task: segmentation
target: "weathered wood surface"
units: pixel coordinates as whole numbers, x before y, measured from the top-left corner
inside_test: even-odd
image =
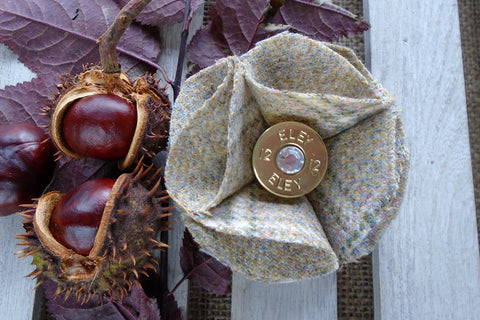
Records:
[[[12,215],[7,217],[0,217],[0,287],[2,291],[2,295],[0,299],[0,314],[2,319],[32,319],[32,316],[38,316],[38,312],[33,312],[34,308],[35,292],[33,289],[35,285],[35,281],[30,278],[24,277],[35,269],[30,265],[31,257],[24,259],[20,259],[13,253],[23,248],[16,245],[15,235],[21,233],[25,232],[21,223],[24,219],[16,215]],[[3,45],[0,45],[0,89],[2,89],[7,85],[14,85],[19,82],[28,81],[36,75],[17,61],[17,57]]]
[[[321,320],[337,319],[337,300],[336,275],[332,274],[322,278],[312,280],[308,280],[279,284],[266,284],[261,282],[248,280],[243,276],[239,274],[234,274],[232,288],[232,320],[240,320],[249,319],[256,320],[271,319],[280,320],[285,319],[308,320],[323,319]]]
[[[372,26],[367,42],[369,49],[367,55],[372,72],[389,91],[396,94],[397,106],[402,109],[407,139],[411,154],[411,170],[405,199],[400,214],[388,230],[374,256],[375,318],[388,320],[397,319],[480,319],[480,274],[479,255],[467,121],[466,106],[457,4],[455,0],[400,0],[366,1],[365,14]]]

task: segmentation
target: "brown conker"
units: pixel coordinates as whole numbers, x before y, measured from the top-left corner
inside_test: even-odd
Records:
[[[54,148],[48,137],[42,129],[36,126],[25,123],[0,125],[0,216],[8,215],[21,210],[19,206],[21,204],[31,203],[32,199],[38,197],[43,191],[51,179],[54,167]]]
[[[65,298],[74,293],[78,301],[85,302],[95,296],[100,299],[121,299],[127,295],[132,285],[138,281],[141,274],[148,276],[148,269],[156,270],[156,261],[150,252],[154,249],[164,249],[167,245],[157,241],[158,231],[169,230],[169,223],[163,219],[169,215],[168,194],[161,187],[160,169],[153,171],[153,165],[147,167],[139,163],[131,174],[121,174],[115,181],[105,202],[103,193],[110,188],[110,182],[88,182],[80,187],[86,192],[73,191],[71,195],[65,195],[58,191],[52,191],[42,196],[32,208],[19,214],[25,218],[24,225],[26,232],[16,236],[23,241],[17,244],[27,246],[16,253],[22,257],[32,255],[36,268],[30,275],[39,278],[39,284],[49,279],[53,280],[58,286],[55,296],[65,292]],[[57,226],[67,229],[70,224],[77,225],[77,212],[96,212],[104,207],[95,235],[92,248],[79,253],[77,248],[72,249],[61,242],[56,230]],[[98,214],[94,213],[93,218],[80,214],[80,227],[85,224],[89,226],[97,225]],[[63,211],[62,207],[72,211],[63,217],[64,212],[59,214],[63,221],[58,224],[55,210]],[[89,231],[87,243],[91,243]],[[82,208],[82,204],[87,204],[88,208]]]
[[[62,130],[64,138],[69,147],[77,153],[90,157],[105,160],[116,160],[124,158],[127,154],[131,144],[134,135],[137,122],[137,117],[135,105],[130,101],[113,94],[96,94],[79,99],[68,109],[64,116]]]
[[[126,170],[143,157],[148,163],[157,153],[167,148],[171,109],[169,100],[163,89],[159,88],[153,76],[147,75],[137,78],[133,83],[125,73],[105,73],[97,67],[92,67],[74,77],[61,77],[63,83],[58,85],[59,93],[50,101],[45,113],[51,115],[50,132],[53,142],[62,153],[70,157],[77,158],[91,157],[106,160],[117,160],[120,170]]]
[[[88,255],[94,244],[95,237],[109,196],[115,182],[115,179],[102,178],[104,179],[96,179],[85,182],[65,195],[55,208],[50,219],[49,227],[53,236],[58,242],[82,255]]]

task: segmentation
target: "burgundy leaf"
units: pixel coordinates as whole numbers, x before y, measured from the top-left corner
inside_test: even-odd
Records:
[[[0,2],[0,41],[6,45],[14,52],[19,55],[19,60],[22,62],[39,76],[57,74],[75,74],[81,71],[84,64],[95,63],[100,60],[96,41],[100,35],[104,33],[115,18],[119,11],[118,5],[111,0],[92,0],[88,1],[74,0],[18,0]],[[152,65],[151,61],[156,61],[160,49],[157,41],[150,35],[144,32],[137,26],[131,25],[122,37],[117,48],[120,53],[121,62],[125,70],[142,62]]]
[[[97,296],[93,296],[89,302],[82,304],[78,302],[73,294],[68,297],[62,294],[55,298],[53,297],[58,285],[52,280],[48,280],[41,286],[44,290],[47,303],[46,302],[47,309],[56,320],[81,320],[85,319],[128,320],[134,319],[145,320],[160,320],[158,308],[155,300],[148,298],[140,287],[135,284],[132,287],[130,294],[121,301],[113,301],[105,298],[102,304]]]
[[[177,23],[183,20],[184,15],[185,1],[183,0],[156,0],[149,3],[141,13],[137,16],[136,20],[142,24],[160,27]],[[195,12],[201,4],[205,3],[205,0],[191,0],[191,13]],[[122,7],[129,2],[127,0],[114,0]]]
[[[360,33],[369,29],[369,25],[367,21],[354,15],[350,12],[340,7],[327,2],[320,5],[313,0],[287,0],[282,8],[280,8],[280,13],[286,25],[290,26],[295,30],[314,39],[324,41],[338,41],[341,37]]]
[[[209,23],[200,30],[196,32],[189,44],[187,51],[187,58],[197,64],[196,69],[200,68],[204,68],[215,63],[216,60],[223,58],[231,54],[228,44],[223,34],[223,26],[221,18],[215,5],[211,9],[209,13],[211,20]]]
[[[167,309],[166,312],[166,320],[182,320],[182,314],[177,302],[176,301],[174,295],[167,295],[166,300]]]
[[[4,90],[0,90],[0,125],[4,124],[25,122],[41,126],[47,125],[50,119],[45,116],[40,115],[41,109],[45,107],[44,102],[52,96],[52,92],[56,89],[53,83],[58,79],[54,74],[49,76],[44,76],[40,78],[36,78],[29,82],[20,83],[15,86],[7,86]]]
[[[200,251],[200,247],[194,240],[187,228],[184,233],[183,245],[180,249],[180,264],[186,278],[207,290],[216,294],[227,294],[231,292],[229,280],[232,273],[230,269],[222,264],[217,260],[205,253]]]
[[[116,178],[119,174],[117,164],[113,162],[106,162],[102,160],[90,158],[84,159],[72,159],[67,157],[63,157],[57,163],[52,180],[46,191],[59,191],[63,193],[67,193],[76,187],[90,179],[101,178],[105,177]]]
[[[134,284],[129,295],[123,299],[122,304],[130,309],[135,311],[137,315],[136,319],[141,320],[160,320],[160,315],[156,301],[147,297],[143,289],[139,285]]]
[[[261,0],[242,1],[238,0],[217,0],[212,9],[218,15],[218,19],[212,19],[211,24],[197,33],[189,47],[188,58],[202,68],[212,64],[218,59],[231,53],[238,55],[245,53],[257,42],[287,30],[300,33],[320,41],[335,41],[344,36],[360,33],[368,29],[369,25],[367,21],[338,6],[325,2],[321,4],[314,0],[287,0],[283,1]],[[220,29],[221,37],[217,34]]]
[[[195,62],[199,67],[204,68],[215,63],[216,60],[226,57],[231,53],[229,49],[227,44],[222,42],[213,36],[212,31],[211,33],[212,22],[209,22],[205,27],[198,31],[196,33],[192,39],[187,50],[187,58],[190,60]]]
[[[258,33],[258,27],[263,19],[263,14],[267,9],[269,4],[269,0],[255,0],[251,1],[235,0],[223,1],[225,0],[220,0],[216,2],[216,7],[223,23],[223,30],[224,36],[228,43],[229,47],[234,54],[239,55],[246,52],[254,42],[267,37],[272,33],[264,33],[262,37]]]

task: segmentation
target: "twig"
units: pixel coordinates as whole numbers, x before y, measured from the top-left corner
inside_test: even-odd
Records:
[[[185,5],[184,17],[183,24],[183,30],[181,36],[181,41],[179,50],[179,54],[177,63],[176,74],[175,79],[172,85],[174,100],[175,101],[179,93],[181,85],[183,69],[183,65],[185,60],[187,39],[189,32],[189,28],[191,21],[190,11],[191,9],[191,0],[186,0]]]
[[[104,72],[109,73],[116,73],[121,71],[116,52],[116,48],[121,37],[127,28],[132,22],[151,0],[131,0],[121,9],[114,22],[108,29],[97,41],[99,45],[99,49],[101,60],[101,62]]]

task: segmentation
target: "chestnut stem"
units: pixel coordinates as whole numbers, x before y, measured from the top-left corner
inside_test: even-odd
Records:
[[[99,45],[99,49],[103,71],[107,73],[117,73],[121,71],[116,52],[116,48],[121,37],[127,28],[132,22],[151,0],[131,0],[122,8],[112,24],[105,33],[101,35],[97,41]]]

